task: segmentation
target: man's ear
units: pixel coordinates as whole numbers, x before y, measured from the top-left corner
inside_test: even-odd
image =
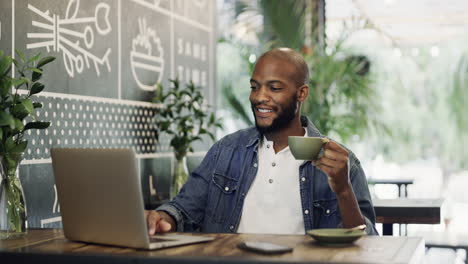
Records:
[[[309,88],[307,84],[305,84],[298,88],[297,93],[297,100],[302,103],[303,102],[305,101],[307,97],[309,92]]]

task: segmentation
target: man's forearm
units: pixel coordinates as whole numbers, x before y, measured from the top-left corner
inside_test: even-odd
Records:
[[[359,225],[366,224],[366,223],[360,209],[352,187],[353,186],[349,186],[346,190],[341,193],[336,195],[337,196],[338,204],[340,212],[342,219],[343,227],[348,228],[355,227]]]

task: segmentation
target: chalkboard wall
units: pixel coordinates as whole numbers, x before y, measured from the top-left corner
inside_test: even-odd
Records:
[[[157,144],[154,138],[155,128],[151,121],[157,106],[150,103],[155,83],[160,82],[168,89],[169,85],[168,79],[177,77],[184,82],[191,80],[202,88],[208,104],[215,105],[216,92],[214,87],[215,39],[215,0],[4,0],[0,1],[0,47],[5,53],[14,55],[12,51],[19,49],[29,57],[38,53],[55,56],[57,60],[46,67],[43,81],[47,88],[35,100],[42,102],[44,106],[38,113],[39,119],[53,123],[49,129],[28,131],[29,145],[19,170],[26,198],[29,227],[61,227],[60,208],[57,199],[50,157],[50,147],[96,147],[105,148],[122,147],[134,149],[140,162],[140,173],[146,207],[168,199],[173,156],[166,139]],[[195,153],[189,156],[189,169],[193,169],[203,156],[209,144],[205,143],[197,145]]]

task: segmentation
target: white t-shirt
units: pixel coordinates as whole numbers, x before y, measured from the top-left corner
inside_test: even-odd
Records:
[[[257,174],[245,198],[241,219],[237,232],[242,233],[286,234],[305,234],[300,195],[300,187],[299,168],[303,161],[295,159],[288,147],[275,154],[272,141],[267,141],[265,137],[259,146],[258,151],[259,165]]]

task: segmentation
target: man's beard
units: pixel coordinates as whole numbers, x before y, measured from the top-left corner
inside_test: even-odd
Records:
[[[256,105],[259,105],[259,103],[253,104],[251,104],[252,110],[254,114],[256,129],[262,134],[264,134],[278,131],[285,127],[287,127],[294,118],[296,114],[297,108],[297,96],[295,95],[287,106],[282,109],[281,113],[272,121],[271,125],[267,126],[259,126],[257,121],[257,117],[255,114],[255,109]]]

